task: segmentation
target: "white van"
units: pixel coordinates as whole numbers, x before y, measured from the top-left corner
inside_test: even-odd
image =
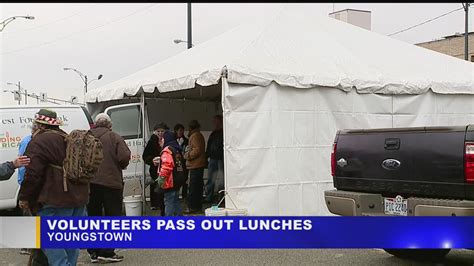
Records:
[[[78,105],[54,105],[43,106],[39,105],[37,106],[4,106],[0,107],[0,162],[10,161],[18,156],[18,150],[19,144],[23,138],[31,133],[31,127],[35,114],[42,108],[46,108],[56,111],[59,119],[63,121],[61,128],[68,133],[75,129],[90,129],[92,122],[93,122],[89,113],[86,108]],[[9,180],[0,181],[0,210],[15,208],[17,205],[17,201],[19,189],[17,170]]]

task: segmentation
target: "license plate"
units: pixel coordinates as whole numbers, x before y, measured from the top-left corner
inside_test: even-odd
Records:
[[[396,198],[384,198],[384,210],[385,214],[391,215],[406,216],[407,216],[407,211],[408,207],[407,200],[402,198],[402,197],[397,196]]]

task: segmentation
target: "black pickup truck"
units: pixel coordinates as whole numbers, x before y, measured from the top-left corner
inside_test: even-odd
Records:
[[[325,191],[325,200],[330,213],[347,216],[474,216],[474,126],[460,126],[458,127],[431,127],[354,130],[339,130],[336,135],[331,156],[331,167],[335,190]],[[443,257],[450,250],[386,250],[391,254],[402,257],[410,257],[423,252],[432,256]]]

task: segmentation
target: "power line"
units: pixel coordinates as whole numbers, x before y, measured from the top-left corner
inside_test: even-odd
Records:
[[[6,35],[13,34],[30,31],[33,30],[40,28],[46,27],[47,26],[61,21],[66,20],[70,18],[78,15],[82,13],[85,13],[83,12],[90,9],[95,6],[89,6],[89,7],[82,9],[68,16],[57,19],[50,22],[33,27],[22,30],[12,31],[8,31],[2,34],[2,36]]]
[[[47,97],[47,98],[43,100],[41,99],[40,101],[40,96],[35,94],[26,93],[27,96],[34,99],[37,99],[37,101],[46,102],[57,104],[59,104],[57,101],[70,104],[83,105],[85,104],[78,103],[74,103],[70,101],[60,99],[51,97]],[[4,92],[9,92],[13,94],[18,91],[5,90]],[[23,92],[19,95],[23,96]]]
[[[424,24],[428,23],[445,16],[457,11],[464,9],[463,7],[456,9],[441,15],[431,19],[425,21],[407,28],[393,33],[388,35],[388,36],[392,36],[409,30],[415,28]]]
[[[1,53],[1,55],[5,55],[20,52],[28,49],[35,48],[48,45],[62,40],[67,39],[74,35],[81,33],[87,32],[106,26],[112,23],[113,23],[127,19],[127,18],[151,8],[157,4],[152,4],[131,13],[125,16],[117,18],[117,19],[104,23],[100,25],[96,26],[83,30],[75,32],[72,33],[51,41],[45,42],[38,44],[25,47],[20,49],[14,50],[9,51],[4,53]]]

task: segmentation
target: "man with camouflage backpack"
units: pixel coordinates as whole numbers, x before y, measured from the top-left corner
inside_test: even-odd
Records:
[[[32,160],[26,168],[25,176],[19,194],[19,205],[22,209],[31,210],[39,216],[87,216],[86,207],[89,197],[89,182],[90,175],[95,173],[103,158],[100,141],[96,140],[90,131],[83,131],[75,130],[68,135],[58,127],[63,123],[57,117],[56,112],[46,109],[40,109],[34,120],[39,129],[34,134],[24,154]],[[50,265],[76,265],[80,249],[43,249]],[[75,160],[74,158],[85,158],[87,154],[93,160],[86,161],[82,159]]]

